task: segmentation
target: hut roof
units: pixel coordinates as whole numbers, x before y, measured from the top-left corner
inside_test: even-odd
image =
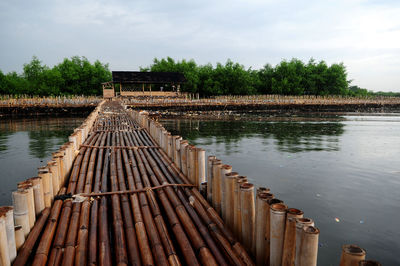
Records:
[[[171,83],[182,83],[186,82],[186,79],[182,73],[174,72],[150,72],[128,71],[112,71],[112,83],[150,83],[154,84],[158,83],[160,84]]]

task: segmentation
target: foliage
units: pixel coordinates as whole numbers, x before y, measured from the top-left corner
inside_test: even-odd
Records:
[[[22,94],[43,96],[56,95],[102,95],[101,83],[107,81],[111,80],[111,75],[107,64],[103,64],[97,60],[92,64],[84,57],[75,56],[70,59],[64,59],[63,62],[51,68],[42,64],[40,60],[34,56],[29,64],[24,64],[23,69],[23,73],[20,75],[15,72],[11,72],[5,75],[0,70],[0,94],[9,94],[18,95]]]

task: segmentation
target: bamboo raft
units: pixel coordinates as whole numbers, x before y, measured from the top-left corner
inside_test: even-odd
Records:
[[[316,265],[319,232],[311,218],[304,218],[301,210],[289,208],[266,188],[257,188],[214,156],[205,157],[205,151],[190,144],[179,136],[173,136],[156,121],[149,118],[148,113],[127,110],[117,101],[101,102],[80,127],[70,136],[69,141],[56,152],[47,166],[39,168],[38,176],[18,184],[18,188],[13,194],[13,207],[0,207],[0,265],[24,265],[28,263],[35,265],[256,265]],[[355,246],[343,246],[341,265],[352,265],[365,260],[365,250]]]

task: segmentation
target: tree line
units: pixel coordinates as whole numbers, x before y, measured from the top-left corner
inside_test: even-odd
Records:
[[[311,59],[306,63],[298,59],[284,60],[274,66],[267,64],[262,68],[257,70],[245,67],[239,63],[229,60],[224,64],[218,62],[215,66],[211,64],[199,65],[193,60],[186,60],[176,61],[170,57],[159,59],[155,58],[150,66],[140,68],[141,71],[166,72],[179,72],[185,75],[187,82],[180,87],[183,92],[198,93],[202,96],[227,95],[279,94],[284,95],[333,95],[366,96],[376,95],[389,96],[400,96],[400,93],[384,92],[375,93],[356,86],[351,86],[347,76],[346,68],[343,63],[329,65],[325,62]],[[12,72],[5,74],[0,70],[0,94],[22,95],[21,94],[42,96],[57,95],[102,95],[101,83],[112,79],[108,65],[97,60],[91,64],[86,57],[75,56],[65,60],[51,68],[43,64],[37,57],[33,57],[30,63],[24,64],[22,74]]]
[[[93,63],[90,63],[87,58],[76,56],[70,58],[66,58],[60,63],[51,68],[43,64],[35,55],[29,64],[24,64],[22,74],[12,72],[5,74],[0,70],[0,94],[22,95],[21,94],[38,96],[63,95],[102,95],[102,91],[101,82],[111,81],[111,73],[108,68],[108,64],[104,64],[97,60]]]

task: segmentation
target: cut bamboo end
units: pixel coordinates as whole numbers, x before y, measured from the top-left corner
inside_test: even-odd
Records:
[[[8,247],[10,261],[13,262],[17,254],[16,247],[15,237],[14,226],[14,222],[13,207],[7,206],[5,207],[0,207],[0,215],[3,215],[5,219],[6,232]]]
[[[296,242],[296,218],[302,218],[303,216],[303,211],[293,208],[288,208],[287,213],[285,229],[284,244],[283,248],[282,263],[284,265],[294,265],[295,260]]]
[[[284,237],[286,217],[287,207],[284,203],[275,203],[270,206],[270,238],[271,236],[270,245],[270,266],[276,266],[281,265],[282,260],[283,248]]]
[[[34,177],[27,180],[32,183],[33,192],[34,196],[35,210],[36,216],[38,215],[44,210],[45,206],[44,195],[43,190],[43,186],[42,179],[38,177]]]
[[[356,245],[343,245],[342,248],[342,252],[340,262],[340,266],[347,266],[358,265],[360,261],[365,260],[366,252],[365,250]]]
[[[304,218],[296,218],[296,225],[295,223],[296,229],[296,234],[295,261],[295,265],[299,265],[300,261],[300,257],[301,255],[300,251],[303,234],[303,228],[306,226],[314,226],[314,222],[312,219],[302,217]]]
[[[318,244],[319,234],[319,229],[313,226],[304,226],[303,229],[302,234],[303,234],[300,246],[300,256],[299,265],[302,266],[313,266],[317,265]]]

